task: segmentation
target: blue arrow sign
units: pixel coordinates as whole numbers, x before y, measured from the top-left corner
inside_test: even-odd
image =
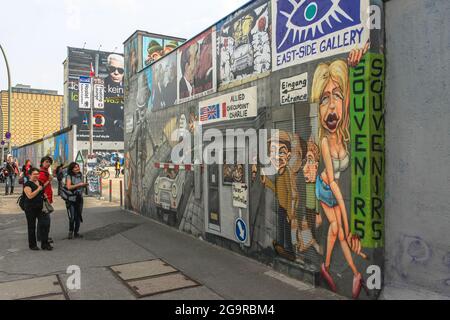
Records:
[[[237,239],[238,240],[243,243],[245,243],[247,239],[248,235],[248,231],[247,226],[243,219],[239,218],[236,220],[235,229],[235,235]]]

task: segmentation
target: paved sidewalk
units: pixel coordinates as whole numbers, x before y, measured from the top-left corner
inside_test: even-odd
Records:
[[[52,215],[51,235],[55,241],[53,252],[29,251],[27,244],[27,233],[25,216],[17,207],[15,203],[18,195],[10,197],[0,196],[0,299],[31,298],[39,292],[41,299],[139,299],[165,299],[175,300],[220,299],[259,299],[263,300],[286,299],[343,299],[326,290],[313,288],[308,285],[282,275],[259,263],[185,234],[166,226],[145,218],[126,212],[108,202],[87,198],[81,231],[85,238],[81,240],[67,240],[68,223],[64,203],[57,198],[55,206],[57,210]],[[66,272],[69,266],[79,266],[81,270],[81,290],[69,290],[67,283],[69,276]],[[122,265],[145,261],[149,261],[142,264],[127,266]],[[28,279],[33,280],[14,283],[9,282]],[[31,292],[30,281],[35,288]],[[122,271],[114,273],[113,269]]]

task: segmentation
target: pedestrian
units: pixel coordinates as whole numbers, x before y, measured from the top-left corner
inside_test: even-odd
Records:
[[[63,182],[64,176],[64,163],[62,163],[56,168],[54,173],[57,178],[58,184],[58,196],[62,195],[61,194],[62,180]]]
[[[44,199],[45,195],[44,190],[44,186],[39,182],[40,170],[36,168],[32,168],[30,171],[30,180],[25,184],[23,194],[24,192],[24,203],[25,211],[28,227],[28,236],[29,248],[34,251],[39,250],[36,239],[36,220],[38,220],[38,227],[41,237],[41,249],[50,251],[54,248],[48,242],[49,225],[44,221],[47,214],[44,215],[42,211],[44,203]]]
[[[4,171],[5,177],[6,175],[6,180],[5,195],[12,195],[14,191],[14,186],[16,178],[18,171],[16,164],[13,159],[13,158],[10,154],[7,159],[6,165]]]
[[[66,201],[66,207],[68,212],[69,222],[69,232],[68,239],[78,238],[82,238],[83,236],[79,234],[80,224],[84,220],[82,219],[83,203],[83,193],[84,189],[89,185],[83,182],[83,176],[80,170],[80,166],[74,162],[69,165],[65,181],[65,189],[68,190],[71,195]]]
[[[53,193],[52,186],[51,181],[52,183],[53,178],[50,174],[49,170],[51,165],[53,164],[53,160],[50,156],[46,156],[41,159],[40,166],[39,180],[41,184],[42,184],[44,188],[44,192],[49,203],[53,205]],[[50,230],[51,219],[49,214],[46,214],[42,220],[42,221],[48,228]],[[37,236],[39,242],[41,239],[40,230],[38,228]],[[53,239],[50,237],[48,237],[48,242],[53,244]]]
[[[116,173],[115,177],[118,178],[120,177],[121,164],[118,157],[117,159],[116,157],[115,165],[115,169]]]

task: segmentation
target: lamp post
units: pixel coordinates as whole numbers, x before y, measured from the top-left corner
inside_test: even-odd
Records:
[[[10,133],[11,131],[11,111],[12,91],[11,80],[9,64],[4,50],[0,43],[0,49],[2,52],[6,64],[8,80],[8,127],[8,131],[6,132]],[[11,141],[9,138],[8,145],[9,154],[11,154]],[[3,129],[3,117],[2,119],[2,129]],[[3,130],[2,130],[2,134],[3,134]]]

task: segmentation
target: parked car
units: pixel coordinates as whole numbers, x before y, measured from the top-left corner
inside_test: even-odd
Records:
[[[245,72],[249,70],[253,70],[254,59],[253,56],[253,49],[251,44],[247,43],[241,45],[236,48],[233,53],[232,58],[234,62],[232,65],[232,70],[231,70],[235,77],[239,74]]]
[[[186,172],[173,169],[164,170],[156,180],[154,184],[155,198],[155,202],[156,206],[164,210],[173,211],[177,211],[179,205],[183,195],[184,186],[186,177]]]

